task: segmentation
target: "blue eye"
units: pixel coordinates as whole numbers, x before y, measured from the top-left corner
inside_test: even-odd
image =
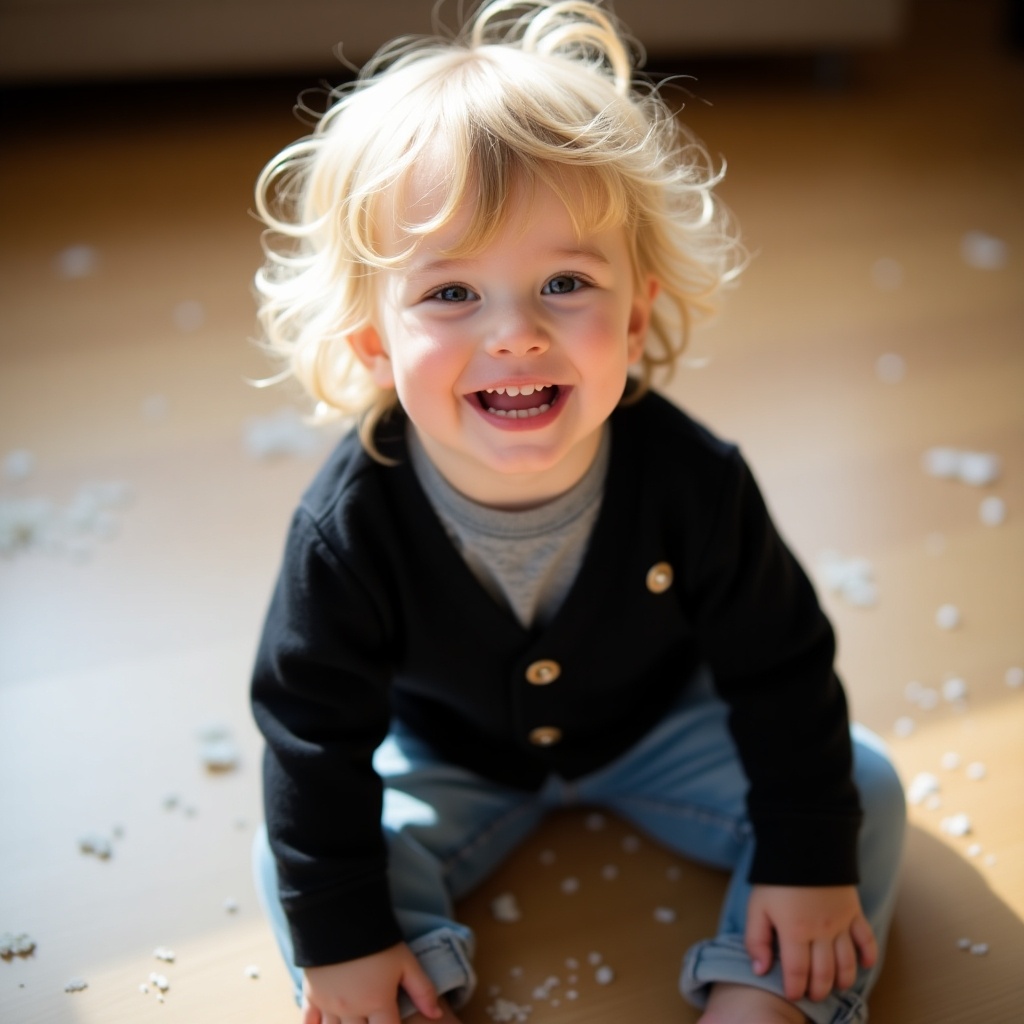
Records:
[[[449,302],[456,303],[465,302],[475,297],[475,293],[465,286],[456,284],[451,284],[441,288],[431,296],[443,302]]]
[[[567,294],[575,291],[583,286],[583,282],[578,278],[570,274],[562,274],[554,277],[547,282],[543,290],[543,294]]]

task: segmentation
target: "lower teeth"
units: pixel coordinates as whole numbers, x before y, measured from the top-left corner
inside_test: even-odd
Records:
[[[547,411],[551,408],[550,404],[545,403],[540,406],[528,409],[512,410],[505,410],[490,408],[486,411],[494,415],[509,418],[529,418],[537,416]]]

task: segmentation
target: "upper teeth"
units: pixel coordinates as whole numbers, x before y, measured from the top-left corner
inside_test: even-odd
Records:
[[[505,394],[513,397],[521,395],[527,396],[531,395],[536,391],[542,390],[550,385],[529,384],[521,386],[511,386],[492,388],[486,388],[487,393],[492,393]]]

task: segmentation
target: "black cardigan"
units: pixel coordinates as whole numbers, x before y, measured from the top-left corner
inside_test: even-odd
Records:
[[[577,578],[551,623],[529,630],[489,597],[453,547],[417,481],[404,447],[404,418],[396,415],[378,440],[383,453],[399,461],[390,467],[370,459],[352,434],[343,439],[312,483],[295,514],[257,656],[252,690],[255,718],[266,739],[264,778],[266,817],[299,967],[338,962],[380,951],[402,939],[390,905],[380,821],[382,786],[370,763],[394,716],[426,739],[440,756],[495,781],[536,790],[550,772],[571,779],[612,761],[655,725],[702,662],[709,664],[719,693],[730,705],[730,725],[750,784],[747,800],[757,842],[751,883],[833,886],[857,882],[856,839],[860,821],[844,692],[833,670],[834,636],[807,578],[777,533],[743,457],[662,398],[651,394],[613,414],[611,457],[602,507]],[[554,660],[562,672],[552,685],[530,685],[526,669],[541,658]],[[672,568],[668,589],[647,586],[648,571],[661,562]],[[557,727],[561,741],[538,747],[528,736],[537,727]]]

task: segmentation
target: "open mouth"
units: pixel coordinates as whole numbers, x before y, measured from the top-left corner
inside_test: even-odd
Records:
[[[477,399],[483,409],[489,414],[505,418],[522,419],[538,416],[549,411],[558,400],[560,392],[559,385],[526,384],[527,385],[492,388],[476,392]]]

